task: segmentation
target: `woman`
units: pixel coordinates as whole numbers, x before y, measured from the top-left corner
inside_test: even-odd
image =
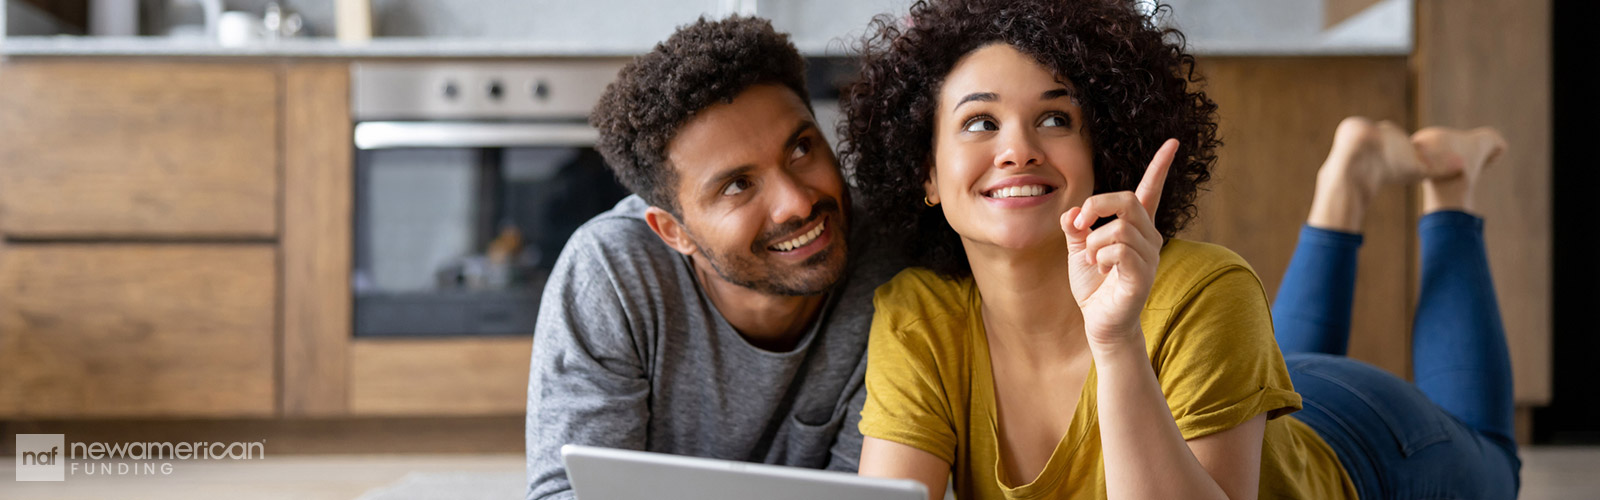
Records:
[[[1192,215],[1195,195],[1215,158],[1215,105],[1188,84],[1193,59],[1181,51],[1181,34],[1156,29],[1126,1],[950,1],[915,4],[903,27],[880,18],[865,43],[862,78],[842,103],[848,119],[843,150],[887,237],[897,238],[924,269],[909,269],[878,290],[869,359],[868,400],[861,422],[863,475],[918,478],[936,497],[950,478],[960,498],[1329,498],[1401,494],[1397,479],[1363,447],[1393,447],[1396,436],[1337,429],[1345,417],[1384,424],[1387,413],[1327,409],[1328,419],[1280,418],[1303,407],[1275,341],[1264,292],[1247,264],[1223,248],[1171,238]],[[1465,162],[1368,162],[1404,156],[1409,140],[1350,139],[1353,127],[1344,127],[1329,162],[1361,166],[1403,164],[1382,180],[1456,174]],[[1415,419],[1440,427],[1450,416],[1392,377],[1360,382],[1382,388],[1380,410],[1405,409],[1432,417]],[[1481,449],[1490,433],[1470,429],[1436,438],[1410,432],[1394,454]],[[1318,380],[1331,379],[1329,397],[1360,398],[1365,392],[1339,394],[1341,376],[1370,369],[1342,358],[1307,356]],[[1514,468],[1489,453],[1476,470],[1484,482],[1515,475]],[[1436,144],[1471,142],[1445,131]],[[1431,153],[1443,158],[1462,148],[1439,146]],[[1318,408],[1320,394],[1304,390],[1310,408]]]

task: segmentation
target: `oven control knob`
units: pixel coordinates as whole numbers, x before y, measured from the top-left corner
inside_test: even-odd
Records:
[[[535,82],[532,91],[534,98],[541,101],[547,100],[549,96],[549,88],[545,81],[542,80]]]
[[[493,81],[488,85],[487,91],[490,98],[494,100],[500,100],[502,97],[503,91],[501,83],[498,81]]]
[[[447,81],[443,89],[443,93],[444,97],[450,100],[453,100],[457,98],[459,94],[459,89],[457,85],[454,81]]]

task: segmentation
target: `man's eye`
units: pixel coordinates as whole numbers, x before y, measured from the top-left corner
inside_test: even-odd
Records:
[[[1070,121],[1067,117],[1060,115],[1052,115],[1045,118],[1040,124],[1041,127],[1070,127]]]
[[[742,192],[750,186],[750,181],[743,179],[738,179],[727,184],[721,194],[725,196],[730,196],[738,194]]]
[[[987,117],[978,117],[972,119],[967,122],[964,128],[965,132],[990,132],[998,130],[998,123],[992,119]]]
[[[811,148],[810,140],[801,140],[796,145],[794,149],[791,153],[791,160],[797,160],[808,154]]]

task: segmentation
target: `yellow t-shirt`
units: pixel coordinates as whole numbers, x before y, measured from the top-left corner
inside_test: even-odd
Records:
[[[999,480],[999,445],[990,356],[980,313],[981,298],[972,279],[951,280],[924,269],[908,269],[876,290],[866,381],[868,396],[859,428],[864,435],[908,445],[926,451],[950,463],[958,499],[1072,499],[1105,498],[1106,490],[1096,404],[1096,375],[1092,365],[1069,428],[1035,482],[1010,487]],[[1264,291],[1252,269],[1239,256],[1220,246],[1172,239],[1161,250],[1157,276],[1141,316],[1151,362],[1178,427],[1186,440],[1227,430],[1265,412],[1269,416],[1263,448],[1260,498],[1356,498],[1355,490],[1332,449],[1307,425],[1286,415],[1302,408],[1272,334],[1270,314]]]

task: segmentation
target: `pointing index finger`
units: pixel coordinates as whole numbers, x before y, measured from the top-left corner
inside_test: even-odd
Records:
[[[1167,139],[1155,154],[1136,190],[1135,194],[1140,203],[1153,218],[1158,208],[1165,181],[1171,164],[1175,157],[1179,142],[1175,139]]]

